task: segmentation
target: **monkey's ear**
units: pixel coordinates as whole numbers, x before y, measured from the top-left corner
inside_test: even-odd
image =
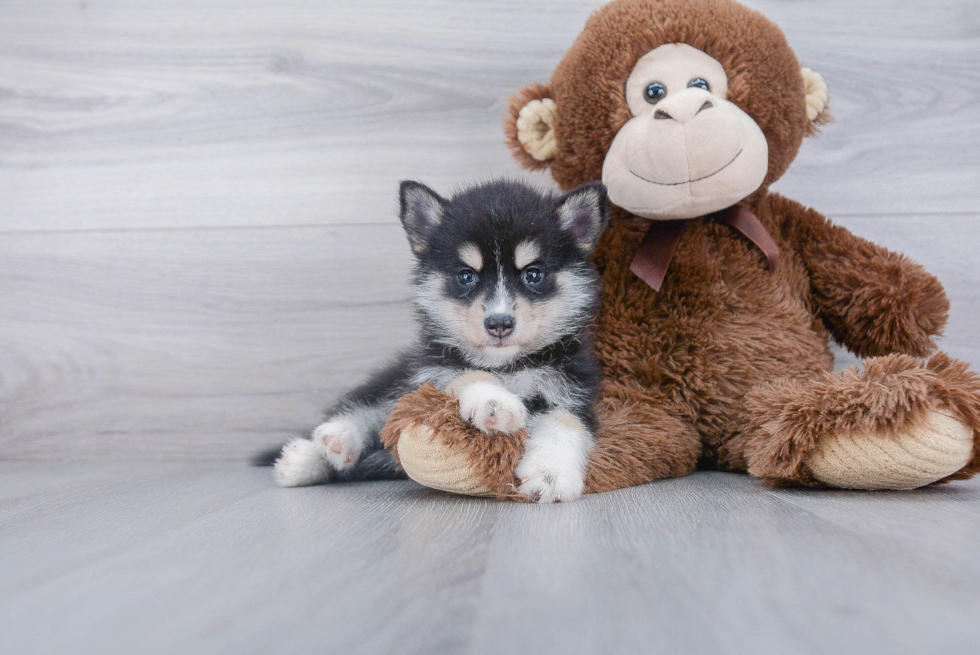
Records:
[[[428,187],[420,183],[412,181],[401,181],[400,186],[400,218],[409,240],[413,252],[417,254],[424,251],[430,238],[445,216],[445,202],[438,194]]]
[[[532,170],[546,169],[557,152],[557,143],[555,139],[554,126],[557,108],[549,88],[545,85],[534,83],[524,87],[509,99],[508,106],[503,117],[503,127],[507,143],[514,156],[523,167]]]
[[[607,189],[601,182],[590,182],[577,187],[559,199],[556,209],[556,213],[563,228],[571,234],[580,250],[588,254],[592,252],[608,221],[607,210]]]
[[[829,96],[829,88],[819,73],[805,67],[800,70],[803,77],[806,96],[806,109],[808,121],[807,136],[813,136],[817,134],[817,126],[830,122],[832,118],[828,112]]]

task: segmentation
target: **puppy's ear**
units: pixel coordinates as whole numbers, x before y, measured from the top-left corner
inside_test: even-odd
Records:
[[[400,186],[400,218],[409,239],[413,252],[420,253],[424,251],[429,240],[435,230],[443,220],[445,211],[445,202],[438,194],[428,187],[420,183],[412,181],[401,181]]]
[[[590,182],[575,188],[560,199],[557,204],[556,213],[563,229],[569,232],[580,249],[587,254],[591,253],[607,223],[607,194],[605,186],[599,182]]]

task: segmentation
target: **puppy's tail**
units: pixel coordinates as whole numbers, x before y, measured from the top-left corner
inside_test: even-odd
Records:
[[[389,450],[384,449],[375,451],[362,458],[355,467],[338,475],[338,481],[345,482],[362,481],[407,479],[407,474],[400,468]]]
[[[272,466],[279,457],[282,450],[282,446],[279,447],[266,449],[252,455],[249,460],[250,465],[259,467]]]

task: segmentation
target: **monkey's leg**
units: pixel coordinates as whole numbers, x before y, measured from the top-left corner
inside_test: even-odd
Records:
[[[720,450],[720,463],[728,468],[745,470],[773,485],[803,485],[861,489],[910,489],[934,483],[969,478],[980,469],[980,380],[961,363],[940,352],[927,363],[904,354],[867,359],[864,370],[827,373],[810,380],[782,379],[753,388],[746,396],[741,424],[734,429]]]
[[[519,492],[514,472],[523,453],[526,431],[522,429],[512,435],[500,434],[488,435],[465,423],[460,417],[458,399],[426,385],[400,399],[382,433],[382,437],[411,478],[426,486],[469,495],[492,495],[501,499],[526,501],[527,497]],[[606,383],[598,408],[600,425],[597,445],[589,456],[584,493],[596,493],[693,473],[701,450],[701,442],[695,429],[681,420],[661,398],[625,385]]]
[[[410,478],[426,486],[463,495],[493,496],[515,500],[527,499],[518,493],[514,471],[523,453],[526,430],[522,428],[510,434],[499,432],[488,434],[465,421],[460,414],[460,400],[451,394],[440,391],[431,384],[427,384],[401,398],[397,403],[381,433],[382,441]]]
[[[684,476],[695,471],[701,450],[701,441],[696,429],[679,418],[679,412],[672,412],[670,405],[657,395],[624,383],[607,382],[603,386],[601,398],[597,408],[599,419],[598,443],[590,455],[584,493],[594,493],[633,486],[664,478]]]

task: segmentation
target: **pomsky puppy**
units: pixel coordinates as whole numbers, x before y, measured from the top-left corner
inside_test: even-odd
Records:
[[[538,502],[572,501],[582,494],[588,456],[595,444],[596,422],[594,407],[600,376],[589,332],[599,298],[599,278],[587,260],[606,224],[606,191],[601,183],[589,183],[558,197],[512,181],[495,181],[475,186],[446,199],[420,183],[407,181],[400,186],[400,217],[416,259],[413,288],[419,331],[416,346],[343,397],[308,438],[288,442],[275,464],[275,480],[284,487],[331,481],[401,477],[390,454],[381,447],[379,434],[397,399],[428,382],[458,397],[462,417],[486,433],[528,430],[525,453],[516,470],[521,492]]]

